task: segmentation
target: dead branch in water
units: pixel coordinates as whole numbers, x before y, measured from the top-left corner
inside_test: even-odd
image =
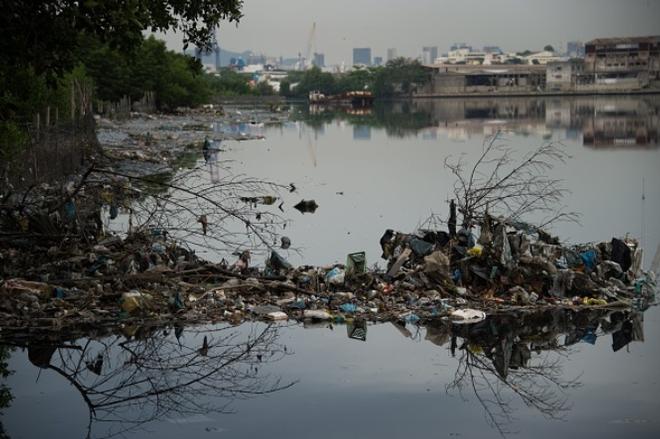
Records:
[[[564,149],[562,143],[550,142],[542,145],[519,158],[515,157],[513,150],[502,142],[502,134],[498,133],[485,140],[480,156],[471,167],[462,156],[452,162],[449,157],[445,159],[444,164],[456,178],[454,193],[460,211],[463,215],[463,224],[467,226],[474,221],[480,220],[487,211],[492,214],[501,215],[512,220],[521,220],[523,216],[540,215],[545,217],[538,226],[542,227],[558,220],[577,220],[577,214],[563,211],[559,206],[562,199],[569,191],[562,186],[562,180],[549,177],[548,173],[558,164],[566,162],[570,157]]]

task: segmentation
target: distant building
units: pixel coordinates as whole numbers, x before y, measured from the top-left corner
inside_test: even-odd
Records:
[[[584,71],[584,61],[577,59],[567,61],[549,62],[546,65],[546,91],[556,92],[565,91],[573,91],[577,89],[576,84],[582,76]]]
[[[364,65],[368,66],[371,65],[371,48],[353,48],[353,65]]]
[[[377,56],[373,58],[373,64],[377,66],[381,66],[383,63],[383,58],[379,56]]]
[[[487,54],[502,54],[503,52],[500,48],[499,46],[484,46],[483,48],[483,52]]]
[[[454,50],[450,50],[447,57],[447,63],[452,64],[468,64],[472,65],[479,64],[483,64],[483,63],[487,55],[483,52],[473,52],[468,48],[461,48]]]
[[[431,74],[431,81],[417,90],[416,94],[420,96],[429,95],[459,95],[475,93],[503,93],[507,94],[536,91],[545,84],[546,67],[538,65],[499,65],[495,66],[465,65],[446,65],[434,65],[430,70]]]
[[[241,70],[246,66],[245,62],[243,58],[241,57],[235,58],[237,57],[232,57],[230,60],[230,65],[229,67],[234,69]]]
[[[461,49],[467,49],[468,51],[472,51],[472,46],[470,46],[465,43],[455,43],[450,47],[450,51],[455,51]]]
[[[265,55],[261,54],[256,54],[252,52],[249,52],[247,56],[246,63],[247,65],[256,64],[264,64],[266,63],[266,59]]]
[[[314,53],[313,56],[312,64],[316,67],[321,68],[325,67],[324,57],[324,53]]]
[[[219,71],[221,67],[220,57],[221,49],[219,45],[215,42],[212,47],[212,48],[205,50],[195,47],[191,50],[188,51],[184,50],[184,54],[192,55],[194,57],[199,60],[205,70],[209,72],[215,71]]]
[[[585,75],[580,82],[587,86],[603,90],[631,90],[649,87],[654,88],[660,87],[660,36],[649,36],[647,37],[609,38],[594,39],[585,44]]]
[[[585,55],[585,46],[583,42],[579,41],[571,41],[567,43],[567,48],[566,55],[571,58],[583,58]]]
[[[438,50],[437,46],[426,46],[422,48],[422,63],[427,64],[433,64],[438,56]]]
[[[551,93],[619,93],[637,90],[648,90],[652,92],[660,90],[660,36],[643,37],[595,39],[586,43],[584,60],[578,57],[562,58],[552,51],[543,51],[522,56],[515,54],[490,54],[473,52],[466,48],[455,49],[448,53],[446,62],[428,66],[432,78],[413,93],[418,96],[466,95],[474,94]],[[480,56],[485,56],[483,65],[478,65]],[[657,133],[647,133],[657,139]]]
[[[561,58],[551,51],[543,51],[539,52],[535,52],[523,57],[523,60],[528,64],[535,64],[544,65],[550,62],[556,62],[561,60]]]
[[[388,48],[387,51],[387,61],[390,61],[396,58],[397,58],[397,52],[396,48]]]

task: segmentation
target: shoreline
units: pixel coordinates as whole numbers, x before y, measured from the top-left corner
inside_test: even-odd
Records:
[[[655,89],[651,90],[637,90],[623,91],[613,90],[591,91],[571,91],[541,92],[537,91],[521,92],[490,92],[482,93],[478,92],[464,93],[449,93],[441,94],[437,93],[417,94],[410,98],[415,99],[456,98],[468,98],[472,97],[485,98],[510,97],[562,97],[585,96],[634,96],[655,95],[660,94],[660,89]]]

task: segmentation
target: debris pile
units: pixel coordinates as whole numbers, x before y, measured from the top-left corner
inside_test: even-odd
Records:
[[[641,250],[634,240],[613,238],[610,242],[564,247],[554,238],[525,224],[513,224],[489,217],[482,223],[480,237],[473,236],[469,229],[462,229],[453,237],[442,231],[424,231],[417,234],[403,234],[387,230],[380,242],[388,262],[387,271],[367,270],[364,252],[348,254],[347,263],[326,267],[293,267],[273,249],[263,268],[250,267],[250,252],[242,252],[235,263],[208,263],[180,246],[161,230],[153,229],[128,235],[125,239],[115,236],[101,239],[85,249],[80,240],[50,248],[35,248],[35,253],[44,255],[22,270],[10,262],[16,259],[16,250],[1,249],[3,281],[0,287],[0,315],[6,328],[34,327],[58,329],[69,326],[128,323],[137,321],[198,323],[223,320],[238,323],[247,319],[279,320],[294,319],[321,322],[398,321],[412,324],[442,318],[458,323],[473,323],[483,320],[487,314],[517,308],[543,308],[628,307],[651,296],[655,289],[654,274],[641,272]]]

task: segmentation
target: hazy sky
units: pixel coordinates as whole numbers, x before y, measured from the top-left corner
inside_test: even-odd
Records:
[[[453,42],[465,42],[479,48],[485,45],[498,45],[504,50],[540,49],[546,44],[562,47],[570,40],[587,40],[598,37],[625,36],[660,34],[660,0],[324,0],[244,0],[244,17],[238,26],[226,23],[219,28],[220,47],[235,51],[251,50],[273,56],[294,57],[299,52],[305,54],[312,25],[316,21],[316,32],[313,50],[326,54],[326,65],[352,61],[352,47],[372,47],[372,56],[386,56],[386,48],[397,48],[399,55],[415,57],[421,53],[421,46],[438,46],[440,52],[446,52]],[[177,50],[181,49],[181,35],[168,34],[166,39],[170,48]]]

